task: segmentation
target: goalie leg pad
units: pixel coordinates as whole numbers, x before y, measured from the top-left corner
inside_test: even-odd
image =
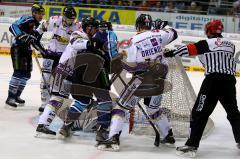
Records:
[[[144,98],[144,103],[146,106],[147,111],[149,115],[152,119],[156,120],[160,119],[161,113],[162,115],[162,110],[160,108],[162,96],[160,95],[158,96],[153,96],[150,98]]]
[[[41,93],[41,97],[43,107],[45,105],[46,105],[50,97],[49,91],[50,85],[50,80],[53,64],[54,61],[53,60],[44,58],[43,60],[42,71],[42,76],[40,85]]]
[[[51,73],[52,72],[52,68],[53,66],[54,60],[49,59],[45,58],[43,60],[42,72],[47,73]]]
[[[122,92],[120,97],[118,101],[117,100],[118,105],[124,108],[129,110],[132,109],[133,105],[135,106],[136,103],[138,98],[133,95],[134,93],[140,85],[143,82],[140,79],[136,78],[132,80],[129,83],[127,88],[125,88],[123,92]]]

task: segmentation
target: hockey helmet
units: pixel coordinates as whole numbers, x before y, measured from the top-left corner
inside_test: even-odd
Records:
[[[223,23],[222,24],[221,20],[213,20],[209,22],[205,25],[205,33],[208,34],[206,33],[215,34],[221,34],[223,32],[224,28]]]
[[[99,27],[100,29],[105,30],[112,30],[112,26],[111,22],[108,22],[104,20],[102,20],[101,22],[100,20]]]
[[[64,8],[63,11],[63,20],[68,26],[72,25],[75,20],[77,15],[75,10],[72,6],[68,6]]]
[[[148,14],[141,14],[141,16],[140,14],[136,20],[135,26],[137,30],[140,28],[141,28],[145,29],[150,30],[152,26],[152,17]]]
[[[38,12],[45,13],[45,10],[42,5],[38,4],[33,4],[32,9],[31,7],[32,14],[34,12]]]
[[[86,28],[89,27],[99,28],[99,22],[97,21],[92,17],[86,17],[88,18],[83,18],[82,21],[82,28],[84,32],[86,32]]]

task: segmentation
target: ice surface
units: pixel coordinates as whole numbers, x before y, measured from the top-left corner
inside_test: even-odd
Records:
[[[12,64],[9,56],[1,56],[0,59],[0,113],[0,159],[133,159],[131,158],[140,159],[172,159],[181,158],[175,155],[175,149],[161,146],[157,148],[153,146],[153,138],[146,136],[123,135],[121,142],[121,148],[120,152],[104,152],[97,150],[94,146],[95,142],[93,134],[81,133],[71,139],[66,141],[60,140],[51,140],[34,138],[35,128],[33,122],[36,118],[38,114],[37,110],[40,105],[40,93],[39,84],[40,74],[35,62],[34,65],[34,69],[32,73],[32,77],[27,86],[22,96],[26,101],[26,106],[13,111],[14,110],[5,109],[5,102],[7,94],[9,78],[12,74]],[[230,125],[227,120],[225,111],[219,103],[211,117],[215,123],[215,127],[212,133],[206,138],[202,140],[199,150],[197,155],[199,159],[210,159],[214,158],[219,159],[236,159],[240,157],[240,150],[236,148]],[[198,92],[201,82],[204,78],[203,73],[191,72],[187,72],[195,90]],[[238,105],[240,105],[240,78],[238,78],[237,89]],[[181,140],[176,143],[177,146],[183,145],[186,140]]]

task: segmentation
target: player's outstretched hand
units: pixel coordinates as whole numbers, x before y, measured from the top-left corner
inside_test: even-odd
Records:
[[[165,49],[163,53],[164,57],[174,57],[174,54],[173,54],[175,50],[171,50],[167,49],[166,50]]]
[[[160,29],[161,30],[165,28],[165,27],[168,23],[168,21],[163,21],[160,19],[156,19],[153,23],[154,29]]]

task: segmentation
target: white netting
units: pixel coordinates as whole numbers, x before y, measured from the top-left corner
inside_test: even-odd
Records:
[[[191,110],[195,102],[196,95],[191,84],[182,64],[180,59],[176,58],[171,58],[173,59],[169,59],[169,71],[167,76],[167,80],[172,84],[172,90],[168,92],[163,94],[162,100],[161,107],[163,107],[163,112],[169,119],[171,123],[175,137],[178,138],[185,138],[189,135],[189,130],[190,118]],[[151,128],[141,112],[137,108],[134,118],[135,124],[133,131],[136,134],[151,134],[149,135],[155,134]],[[213,122],[210,118],[206,127],[203,136],[207,135],[214,126]]]

